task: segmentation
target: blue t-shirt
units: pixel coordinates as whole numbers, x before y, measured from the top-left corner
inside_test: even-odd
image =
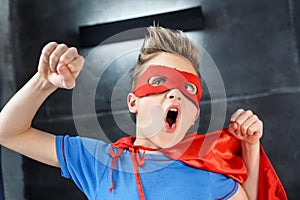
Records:
[[[78,137],[62,136],[57,136],[56,141],[56,146],[57,156],[60,164],[62,175],[67,178],[71,178],[90,200],[139,200],[135,177],[133,171],[132,162],[129,150],[124,150],[123,154],[119,157],[114,167],[112,177],[110,169],[113,158],[109,154],[110,147],[111,145],[98,140]],[[234,180],[223,175],[191,167],[179,161],[170,159],[164,155],[146,154],[144,166],[138,168],[142,185],[146,200],[181,200],[183,199],[196,200],[228,199],[235,194],[238,188],[238,184]],[[110,194],[111,183],[111,177],[115,185],[115,187]]]

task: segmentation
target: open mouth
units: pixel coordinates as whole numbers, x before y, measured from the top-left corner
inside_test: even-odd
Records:
[[[173,132],[176,128],[176,121],[178,117],[178,115],[179,113],[178,108],[175,108],[173,107],[169,109],[166,116],[166,121],[165,126],[167,131],[169,132]]]

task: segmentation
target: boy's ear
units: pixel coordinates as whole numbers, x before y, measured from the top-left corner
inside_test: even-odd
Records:
[[[137,113],[137,98],[133,93],[129,93],[127,97],[127,104],[130,112],[133,113]]]
[[[195,120],[197,120],[200,114],[200,108],[199,108],[196,115]]]
[[[200,114],[200,108],[199,108],[195,117],[195,122],[197,120]]]
[[[198,119],[200,114],[200,110],[199,108],[195,116],[193,124],[192,123],[191,127],[194,126],[195,123]]]

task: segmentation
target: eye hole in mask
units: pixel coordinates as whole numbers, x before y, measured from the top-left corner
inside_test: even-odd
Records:
[[[197,87],[195,84],[188,82],[185,83],[185,88],[187,92],[190,92],[188,93],[195,95],[193,94],[197,94],[197,90],[198,92]]]
[[[151,77],[148,81],[148,84],[152,86],[158,86],[162,85],[167,81],[167,77],[161,76],[155,76]],[[197,94],[197,92],[198,90],[196,85],[192,83],[188,82],[185,83],[185,88],[187,92],[193,95]]]
[[[157,86],[162,85],[166,82],[167,78],[163,76],[155,76],[151,77],[148,81],[148,83],[152,86]]]

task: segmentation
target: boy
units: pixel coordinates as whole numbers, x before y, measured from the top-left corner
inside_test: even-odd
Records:
[[[220,174],[224,171],[230,171],[233,164],[225,169],[211,166],[209,161],[203,162],[202,158],[207,159],[207,154],[216,166],[229,163],[222,160],[223,154],[210,156],[215,151],[219,141],[213,149],[208,151],[198,159],[191,159],[182,149],[189,153],[201,147],[197,142],[201,141],[198,136],[185,134],[198,117],[200,110],[200,99],[202,90],[197,69],[199,62],[197,49],[180,31],[176,32],[159,27],[151,27],[132,75],[132,84],[133,92],[127,96],[129,111],[136,114],[136,137],[124,138],[113,144],[107,144],[103,142],[85,138],[64,136],[56,136],[30,127],[33,117],[45,99],[58,88],[72,89],[75,85],[75,81],[84,63],[84,58],[78,54],[76,48],[69,48],[65,45],[52,42],[46,45],[42,51],[38,67],[38,71],[28,82],[8,103],[3,109],[0,116],[0,141],[2,145],[24,155],[44,163],[61,168],[63,177],[72,178],[79,188],[86,194],[89,199],[257,199],[258,189],[260,150],[260,139],[262,135],[263,126],[261,120],[250,111],[238,110],[232,115],[228,130],[221,131],[221,138],[229,142],[223,143],[226,145],[239,140],[242,152],[240,157],[231,156],[233,163],[239,165],[232,174],[225,172],[227,176]],[[247,169],[248,179],[243,173]]]

